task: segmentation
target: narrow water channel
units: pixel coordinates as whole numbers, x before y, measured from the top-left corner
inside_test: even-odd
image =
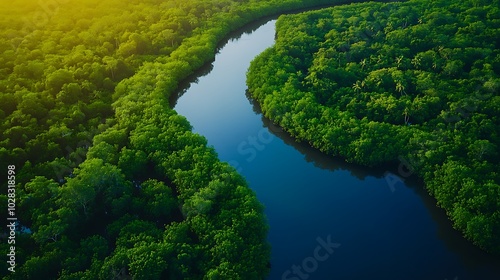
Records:
[[[297,143],[261,115],[258,105],[254,104],[246,95],[245,75],[250,62],[255,56],[274,43],[275,20],[268,20],[251,25],[237,33],[221,48],[213,63],[200,70],[199,75],[186,83],[172,104],[178,113],[187,117],[196,132],[207,137],[209,145],[214,146],[221,160],[229,162],[239,170],[266,208],[265,212],[270,225],[269,240],[272,247],[271,272],[268,279],[317,279],[321,280],[332,279],[400,279],[431,280],[500,279],[500,260],[483,252],[464,239],[452,227],[442,210],[435,206],[435,201],[423,191],[422,186],[408,181],[391,188],[384,177],[384,169],[377,170],[344,163],[341,159],[326,156],[304,144]]]

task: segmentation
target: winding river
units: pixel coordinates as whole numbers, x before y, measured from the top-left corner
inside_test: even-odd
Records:
[[[474,246],[453,229],[444,212],[435,206],[435,201],[424,191],[421,183],[411,178],[390,188],[384,176],[385,169],[373,169],[346,163],[342,160],[326,156],[304,144],[298,143],[263,117],[257,104],[246,96],[245,75],[250,62],[255,56],[274,43],[275,19],[268,19],[253,24],[231,35],[230,39],[221,46],[214,62],[199,71],[198,75],[185,83],[172,104],[178,113],[187,117],[196,132],[207,137],[209,145],[214,146],[221,160],[230,162],[243,175],[266,208],[265,212],[270,225],[268,239],[272,247],[271,270],[268,279],[323,279],[400,279],[431,280],[500,279],[500,260],[485,253]]]

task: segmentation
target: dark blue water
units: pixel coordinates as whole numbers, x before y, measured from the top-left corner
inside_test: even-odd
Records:
[[[463,238],[454,230],[442,210],[435,206],[435,201],[426,194],[421,184],[408,182],[397,184],[391,188],[384,177],[385,169],[371,169],[345,163],[341,160],[326,156],[304,144],[297,143],[285,133],[262,117],[257,106],[246,95],[245,74],[251,60],[274,42],[274,19],[258,27],[252,26],[231,38],[220,51],[212,65],[202,70],[180,94],[175,106],[176,112],[187,117],[197,133],[204,135],[217,151],[221,160],[231,162],[247,180],[259,199],[266,206],[266,214],[270,224],[269,241],[272,246],[271,272],[268,279],[423,279],[450,280],[481,279],[500,280],[500,261],[479,250]]]

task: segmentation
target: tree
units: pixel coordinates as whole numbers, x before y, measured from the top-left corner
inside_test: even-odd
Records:
[[[109,164],[104,164],[102,159],[93,158],[82,163],[79,168],[74,170],[74,177],[69,179],[61,191],[61,204],[69,207],[73,207],[82,211],[86,220],[90,219],[97,212],[102,213],[108,209],[110,210],[112,201],[118,199],[124,195],[131,192],[131,187],[129,183],[125,182],[124,178],[118,168]],[[121,211],[121,209],[113,209],[113,211]]]
[[[42,176],[37,176],[25,185],[25,192],[24,199],[20,200],[19,207],[24,210],[20,212],[26,215],[26,221],[33,221],[44,213],[48,213],[53,206],[55,202],[55,198],[59,196],[59,186],[57,183]]]
[[[46,81],[46,88],[54,95],[55,95],[60,91],[61,91],[64,85],[66,84],[75,82],[73,75],[71,72],[65,69],[59,69],[47,76]]]
[[[173,212],[178,209],[177,199],[174,196],[172,189],[167,186],[162,182],[155,180],[150,180],[145,181],[141,185],[142,194],[145,204],[145,208],[147,215],[151,215],[154,219],[164,221],[164,223],[171,220],[174,214]]]
[[[477,140],[470,144],[469,147],[469,155],[474,158],[478,160],[482,160],[485,155],[487,156],[496,154],[497,148],[496,150],[496,145],[495,145],[488,140]]]
[[[409,110],[408,108],[405,108],[403,112],[405,125],[408,125],[409,123],[409,119],[410,115]]]
[[[415,66],[414,67],[418,69],[420,67],[421,63],[421,58],[417,56],[416,56],[412,59],[411,63]]]
[[[396,60],[397,68],[398,68],[400,67],[404,57],[402,56],[400,56],[396,58]]]
[[[117,71],[118,67],[118,61],[116,58],[108,56],[106,56],[103,58],[103,62],[104,62],[107,69],[111,74],[112,79],[114,80],[115,78],[115,72]]]
[[[137,178],[142,175],[147,173],[147,165],[149,161],[146,153],[141,150],[129,149],[125,147],[120,151],[118,162],[118,166],[122,171],[124,175],[128,178]]]
[[[352,87],[353,89],[356,93],[360,93],[363,87],[363,83],[362,82],[358,80],[357,82],[356,80],[356,84],[355,82]]]
[[[405,91],[405,86],[401,83],[403,82],[398,81],[396,84],[396,91],[400,93],[401,95],[406,94]]]
[[[148,244],[138,244],[127,252],[129,256],[130,261],[129,265],[129,269],[134,279],[150,279],[152,280],[157,279],[161,279],[162,274],[166,272],[168,265],[167,260],[168,250],[163,249],[166,247],[161,243],[158,244],[154,243],[150,243]]]
[[[360,64],[362,67],[363,70],[365,66],[366,66],[367,62],[367,60],[366,59],[362,59],[360,63]]]
[[[100,143],[91,147],[88,152],[87,155],[88,158],[95,158],[102,159],[105,163],[116,164],[118,160],[118,151],[116,147],[105,142],[100,142]]]
[[[452,77],[456,77],[460,75],[462,72],[464,64],[462,61],[458,60],[450,60],[452,61],[448,61],[443,69],[443,72],[447,75]]]
[[[18,108],[22,114],[25,114],[37,119],[40,120],[44,118],[48,115],[49,110],[43,105],[45,105],[41,95],[33,92],[23,91],[22,94],[22,101],[19,103]]]

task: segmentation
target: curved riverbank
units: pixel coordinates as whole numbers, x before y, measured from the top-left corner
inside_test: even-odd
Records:
[[[320,238],[326,242],[329,235],[332,242],[340,244],[325,262],[318,262],[317,270],[309,274],[312,279],[452,279],[456,276],[460,279],[495,279],[500,262],[466,241],[452,228],[443,211],[435,206],[435,201],[424,192],[420,184],[398,185],[393,192],[384,178],[384,170],[375,170],[351,164],[325,155],[306,144],[298,142],[262,116],[259,106],[246,97],[245,74],[250,61],[259,53],[274,43],[274,22],[270,22],[257,29],[253,27],[236,35],[220,50],[215,59],[199,77],[193,77],[181,91],[181,97],[173,103],[177,112],[187,118],[193,126],[193,131],[205,136],[217,152],[221,160],[232,163],[247,180],[259,199],[266,208],[265,212],[270,224],[268,239],[272,246],[271,269],[269,279],[292,279],[298,275],[286,274],[295,265],[302,266],[303,260],[312,256]]]
[[[182,80],[213,58],[219,42],[232,30],[262,16],[313,5],[326,1],[309,2],[292,0],[280,1],[159,1],[120,3],[110,0],[41,7],[26,0],[16,4],[2,23],[1,60],[5,62],[0,71],[5,78],[0,83],[2,127],[0,154],[2,164],[15,165],[20,226],[27,226],[32,232],[19,232],[16,274],[8,274],[7,263],[3,264],[0,276],[8,279],[53,278],[72,279],[109,279],[119,274],[135,278],[139,277],[179,279],[219,278],[228,279],[261,279],[268,271],[269,247],[266,241],[267,227],[262,208],[255,195],[235,169],[217,159],[217,155],[202,136],[191,133],[190,122],[169,108],[168,98]],[[0,182],[5,191],[0,200],[6,205],[7,179]],[[22,21],[32,15],[43,17],[44,21]],[[9,245],[5,242],[0,247],[7,252]]]
[[[306,141],[328,154],[344,157],[349,161],[372,166],[399,159],[406,170],[401,170],[398,175],[388,174],[387,179],[395,184],[412,174],[417,174],[425,180],[427,190],[447,212],[455,227],[478,246],[492,253],[500,254],[500,192],[497,151],[499,143],[498,86],[500,71],[499,51],[495,45],[497,23],[491,16],[477,17],[463,21],[473,10],[478,12],[472,2],[454,2],[444,8],[443,2],[419,1],[391,4],[368,3],[346,6],[281,18],[278,22],[277,43],[254,60],[247,76],[251,94],[262,104],[265,115],[282,126],[297,138]],[[463,31],[476,24],[485,26],[484,33],[464,36]],[[449,20],[438,24],[433,16],[441,12]],[[497,6],[497,0],[483,8],[483,14]]]

